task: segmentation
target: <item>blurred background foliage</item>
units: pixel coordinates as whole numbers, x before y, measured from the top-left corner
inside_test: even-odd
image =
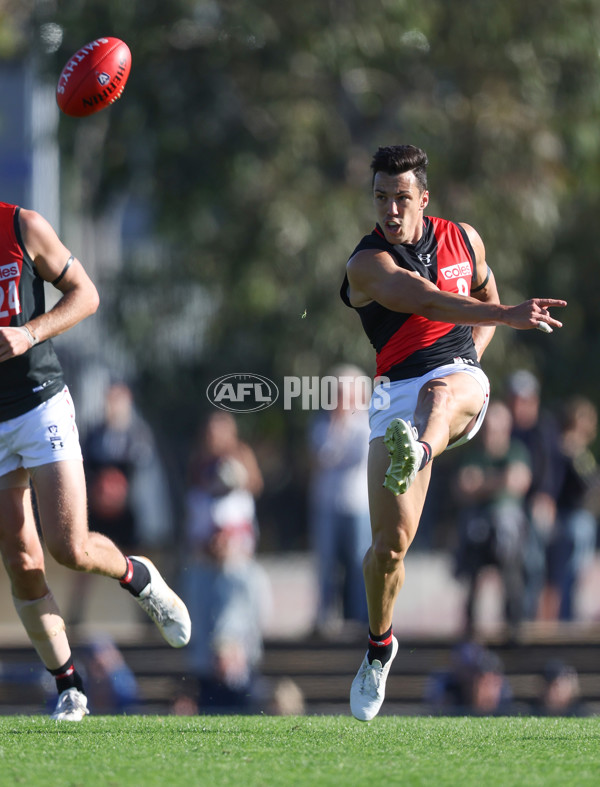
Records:
[[[534,295],[567,298],[564,329],[550,336],[499,329],[484,364],[498,394],[507,371],[520,364],[540,374],[549,402],[578,391],[597,401],[599,324],[596,225],[600,167],[600,4],[590,0],[464,1],[457,5],[434,0],[313,0],[288,4],[277,0],[73,0],[57,2],[3,3],[0,57],[25,47],[40,53],[39,69],[53,83],[70,54],[101,34],[123,38],[133,51],[133,69],[123,98],[107,111],[85,120],[61,117],[59,131],[63,178],[63,216],[118,217],[124,239],[120,263],[97,271],[106,347],[117,346],[131,361],[143,410],[163,433],[166,449],[182,464],[193,426],[209,406],[204,393],[210,380],[229,372],[261,373],[280,383],[284,376],[325,374],[335,362],[351,360],[374,372],[374,356],[356,317],[337,297],[346,259],[362,235],[372,229],[369,160],[377,146],[411,141],[430,154],[430,214],[470,223],[480,231],[504,302],[513,303]],[[302,482],[306,474],[304,443],[307,414],[298,408],[285,413],[279,403],[261,414],[242,417],[240,427],[262,456],[269,491],[262,518],[279,517],[279,546],[295,545],[301,526]],[[289,516],[289,545],[284,534]]]

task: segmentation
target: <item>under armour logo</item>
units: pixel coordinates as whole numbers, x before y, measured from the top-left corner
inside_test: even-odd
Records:
[[[64,444],[63,439],[59,434],[58,425],[49,425],[48,429],[50,433],[49,439],[53,450],[56,450],[64,448]]]
[[[431,266],[431,254],[429,253],[419,253],[417,255],[422,264],[426,266]]]

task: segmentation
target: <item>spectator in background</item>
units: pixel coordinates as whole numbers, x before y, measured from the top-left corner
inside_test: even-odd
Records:
[[[580,699],[580,687],[578,674],[575,668],[557,659],[547,661],[543,671],[543,688],[540,698],[533,706],[532,711],[533,715],[548,716],[585,716],[587,712]]]
[[[320,631],[335,630],[344,619],[368,623],[368,614],[362,569],[362,561],[371,541],[367,480],[367,465],[369,434],[368,404],[370,391],[370,380],[359,367],[347,365],[334,368],[330,375],[337,379],[336,406],[329,410],[321,410],[310,427],[311,480],[309,509],[311,542],[317,565],[319,598],[316,619]]]
[[[219,411],[210,415],[197,434],[188,464],[187,482],[188,486],[188,539],[194,547],[200,547],[203,553],[213,555],[215,551],[220,551],[219,542],[227,530],[227,548],[235,554],[252,556],[255,550],[257,536],[255,499],[262,493],[263,480],[253,449],[239,439],[237,424],[233,416],[227,412]]]
[[[547,570],[546,583],[542,595],[541,614],[545,620],[572,620],[574,616],[574,596],[579,578],[593,558],[597,539],[597,524],[592,497],[599,478],[596,460],[590,448],[597,435],[597,409],[591,401],[581,396],[574,396],[566,402],[562,410],[560,448],[561,471],[557,493],[557,519],[547,546]]]
[[[84,441],[83,449],[89,492],[89,516],[96,529],[119,538],[120,542],[136,547],[163,542],[170,531],[172,517],[166,480],[151,429],[136,409],[133,394],[129,386],[121,381],[109,386],[105,396],[104,418],[95,428],[91,429]]]
[[[150,427],[137,412],[130,387],[121,381],[110,385],[106,393],[103,420],[90,431],[82,443],[84,466],[88,490],[88,515],[90,527],[122,545],[129,553],[146,550],[162,542],[171,529],[171,514],[168,488]],[[92,581],[91,575],[77,573],[74,577],[74,590],[70,599],[69,619],[71,623],[82,622]]]
[[[425,700],[430,706],[432,712],[438,715],[475,715],[479,716],[498,715],[512,715],[518,710],[513,703],[512,691],[504,673],[503,665],[499,657],[493,652],[474,642],[467,642],[456,647],[452,655],[452,663],[449,670],[437,672],[430,676],[426,690]]]
[[[555,525],[556,515],[556,497],[560,468],[559,435],[557,423],[551,414],[541,408],[539,380],[528,370],[519,370],[509,377],[507,383],[507,401],[513,417],[513,437],[523,443],[529,452],[531,464],[531,484],[527,493],[528,535],[524,552],[526,581],[524,599],[524,618],[531,620],[538,619],[541,592],[544,584],[546,571],[546,547]]]
[[[270,587],[265,573],[254,558],[258,532],[255,510],[255,498],[262,490],[262,476],[252,449],[239,439],[236,422],[228,412],[216,412],[211,414],[198,434],[189,460],[185,545],[184,596],[187,600],[195,633],[187,654],[189,666],[199,685],[198,707],[201,712],[248,712],[254,709],[257,672],[262,653],[262,630],[270,599]]]
[[[522,554],[527,532],[527,519],[525,509],[525,498],[531,482],[531,473],[528,453],[525,447],[511,436],[512,418],[508,407],[500,401],[490,403],[487,416],[483,424],[479,450],[474,450],[469,459],[459,470],[455,487],[460,500],[459,521],[459,542],[456,558],[456,576],[467,578],[468,588],[466,607],[466,634],[471,637],[474,627],[474,609],[480,571],[487,566],[496,566],[501,575],[505,596],[506,618],[513,636],[522,620],[522,601],[524,582]]]

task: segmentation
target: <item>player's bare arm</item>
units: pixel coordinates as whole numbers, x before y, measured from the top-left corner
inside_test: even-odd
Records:
[[[24,244],[33,260],[39,274],[45,281],[54,282],[56,286],[64,295],[48,313],[35,319],[31,324],[41,340],[55,336],[67,330],[96,311],[99,304],[99,296],[96,288],[79,261],[75,258],[65,271],[65,268],[71,256],[69,251],[60,240],[51,225],[39,214],[33,211],[21,210],[20,216],[21,228]],[[62,278],[56,282],[62,274]]]
[[[99,299],[96,288],[79,261],[74,257],[68,265],[71,255],[69,251],[60,240],[52,227],[41,215],[34,211],[22,209],[19,218],[23,243],[34,263],[38,273],[45,281],[56,282],[55,286],[64,294],[50,311],[39,316],[27,323],[27,330],[11,327],[0,328],[0,362],[25,353],[32,345],[32,341],[42,341],[65,332],[97,310]]]
[[[487,262],[484,244],[478,232],[471,226],[465,223],[459,224],[466,232],[474,252],[476,264],[474,274],[471,283],[471,296],[484,303],[500,303],[500,300],[494,275]],[[472,334],[478,360],[480,361],[496,330],[496,326],[475,325],[472,330]]]
[[[365,305],[371,301],[376,301],[392,311],[417,314],[431,320],[450,323],[479,326],[505,325],[522,330],[536,329],[541,321],[552,327],[562,328],[562,323],[551,316],[549,312],[550,307],[566,307],[566,300],[534,298],[516,306],[507,306],[500,303],[482,302],[473,297],[441,291],[432,283],[415,273],[398,267],[389,253],[379,251],[365,250],[354,255],[348,263],[347,271],[350,288],[349,297],[354,306]]]

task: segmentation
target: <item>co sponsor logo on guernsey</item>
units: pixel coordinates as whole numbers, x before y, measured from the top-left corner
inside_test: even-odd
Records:
[[[465,261],[440,269],[441,274],[446,281],[456,278],[470,276],[471,274],[471,267],[469,262]]]
[[[214,406],[222,410],[239,413],[249,413],[256,412],[266,409],[275,403],[279,395],[278,389],[275,383],[268,378],[261,375],[249,373],[232,373],[220,377],[210,383],[206,391],[207,398]]]
[[[19,278],[19,267],[17,262],[13,262],[8,264],[2,265],[0,267],[0,280],[3,281],[10,279]]]

